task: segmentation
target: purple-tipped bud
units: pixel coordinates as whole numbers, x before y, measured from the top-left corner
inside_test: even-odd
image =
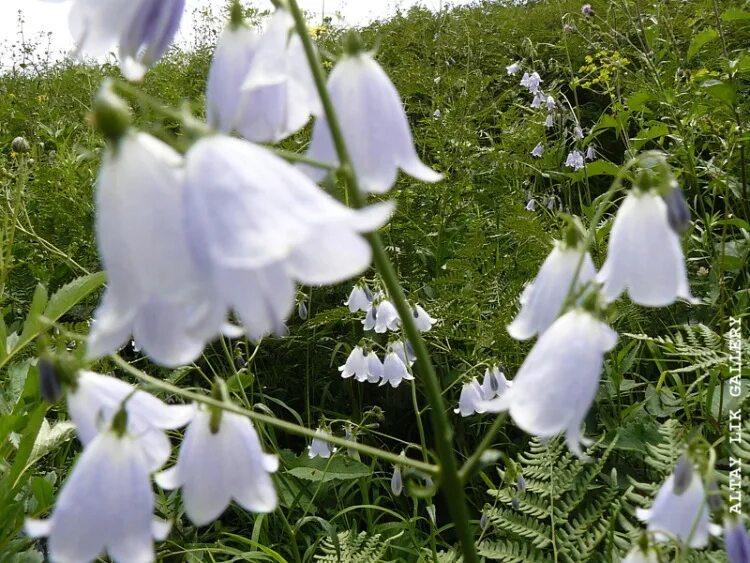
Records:
[[[687,455],[683,454],[678,461],[674,473],[673,490],[675,495],[680,496],[686,491],[692,482],[694,470],[692,462]]]
[[[674,186],[666,195],[662,196],[667,206],[667,216],[669,224],[673,231],[679,234],[684,233],[689,228],[691,216],[689,206],[680,187]]]
[[[307,320],[308,316],[308,310],[306,305],[304,301],[300,301],[298,305],[298,315],[301,320]]]
[[[517,488],[520,493],[524,493],[526,491],[527,485],[525,479],[523,475],[519,474],[517,480]]]

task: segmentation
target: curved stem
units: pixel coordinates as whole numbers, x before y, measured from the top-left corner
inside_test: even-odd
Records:
[[[287,432],[309,438],[319,439],[340,447],[357,451],[362,454],[382,459],[391,463],[407,466],[430,475],[435,475],[439,474],[439,468],[434,465],[384,451],[377,448],[331,435],[320,435],[314,430],[267,415],[248,410],[234,404],[221,401],[195,392],[189,391],[147,374],[131,365],[117,354],[112,354],[111,358],[122,369],[140,381],[148,385],[193,401],[247,417],[252,421],[279,428]]]
[[[431,417],[437,452],[440,462],[440,482],[460,539],[465,563],[474,563],[478,562],[463,486],[459,474],[457,461],[452,448],[453,431],[446,413],[439,382],[424,341],[416,325],[395,271],[387,255],[379,234],[375,232],[366,236],[372,248],[374,263],[382,278],[402,322],[406,335],[413,345],[420,367],[421,377],[432,412]],[[326,87],[325,74],[308,33],[305,20],[296,0],[288,0],[288,8],[294,19],[297,32],[302,42],[321,101],[340,164],[340,170],[347,180],[347,194],[355,207],[364,207],[366,199],[360,190],[339,121]]]

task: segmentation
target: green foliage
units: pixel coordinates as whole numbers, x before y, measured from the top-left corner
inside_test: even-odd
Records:
[[[315,560],[324,563],[378,563],[385,560],[384,555],[388,547],[388,542],[383,540],[379,534],[370,537],[365,531],[357,534],[350,530],[337,534],[335,541],[327,538],[322,542],[320,553],[315,555]]]

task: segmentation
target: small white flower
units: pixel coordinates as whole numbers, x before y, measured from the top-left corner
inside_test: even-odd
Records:
[[[526,207],[524,208],[528,211],[535,211],[537,203],[535,199],[531,198],[527,203]]]
[[[544,102],[545,98],[544,94],[540,91],[537,91],[535,94],[530,106],[530,107],[535,109],[541,107],[542,103]]]
[[[554,96],[548,95],[546,98],[546,106],[547,108],[550,112],[556,108],[556,103],[553,97]]]
[[[48,537],[48,549],[50,560],[58,562],[76,562],[93,561],[105,552],[114,560],[120,562],[146,562],[155,560],[153,539],[163,540],[169,532],[169,523],[154,519],[154,500],[150,478],[151,468],[142,447],[137,439],[128,433],[118,436],[113,430],[105,430],[98,434],[84,450],[58,495],[56,504],[48,520],[26,520],[25,533],[32,537]]]
[[[129,340],[131,334],[148,356],[157,363],[171,367],[191,362],[202,352],[206,339],[192,332],[192,326],[200,324],[200,312],[208,300],[208,291],[188,246],[182,202],[183,192],[183,158],[168,145],[144,133],[127,133],[114,147],[105,151],[96,186],[96,229],[98,245],[109,283],[101,302],[94,315],[95,321],[87,339],[87,354],[93,359],[112,353]]]
[[[395,389],[404,380],[414,380],[413,376],[408,371],[407,367],[398,355],[392,350],[386,355],[383,365],[383,373],[380,385],[390,384]]]
[[[684,543],[690,536],[695,522],[697,521],[689,546],[693,548],[704,548],[708,543],[710,529],[708,508],[705,502],[704,486],[700,475],[693,475],[689,485],[680,495],[675,494],[674,486],[675,476],[671,475],[660,488],[650,509],[638,509],[636,514],[639,519],[647,523],[648,532],[655,532],[656,541],[668,541],[673,537]]]
[[[171,452],[171,444],[164,431],[181,427],[188,423],[194,415],[196,408],[192,405],[167,405],[152,395],[116,378],[88,371],[79,371],[75,388],[68,392],[67,399],[69,416],[76,426],[78,437],[84,446],[89,445],[120,409],[126,398],[125,409],[128,415],[127,426],[129,432],[137,437],[137,442],[142,445],[151,471],[156,470],[167,461]]]
[[[371,307],[372,296],[366,286],[354,285],[345,304],[352,313],[359,311],[366,311]]]
[[[503,371],[497,366],[493,366],[492,368],[488,368],[485,372],[484,378],[481,386],[482,396],[485,401],[488,401],[500,396],[513,384],[507,380]]]
[[[514,75],[519,71],[521,67],[520,62],[515,62],[510,65],[506,66],[506,69],[507,75]]]
[[[565,166],[572,168],[576,171],[582,169],[585,165],[583,154],[578,150],[572,150],[568,155],[565,162]]]
[[[411,347],[410,343],[405,344],[401,339],[390,344],[391,350],[397,354],[404,364],[410,366],[414,364],[416,360],[416,355]]]
[[[70,30],[77,44],[77,52],[85,52],[93,56],[104,55],[115,44],[119,42],[119,56],[122,73],[130,80],[141,80],[147,68],[159,60],[169,47],[179,27],[186,0],[74,0],[70,15]]]
[[[397,465],[395,465],[390,484],[391,490],[395,496],[400,496],[403,490],[403,481],[400,467]]]
[[[649,548],[645,554],[640,547],[636,545],[621,562],[623,563],[659,563],[658,556],[655,550]]]
[[[383,364],[376,353],[370,349],[367,354],[367,382],[372,383],[379,383],[383,376]]]
[[[442,113],[440,109],[438,107],[433,113],[433,118],[436,119],[436,120],[441,118],[442,117]]]
[[[295,306],[295,281],[307,285],[322,285],[340,282],[364,271],[371,262],[371,249],[361,233],[375,230],[388,220],[393,208],[392,203],[377,204],[358,210],[348,208],[323,191],[298,170],[265,148],[242,140],[216,135],[196,142],[186,155],[187,169],[185,189],[186,222],[191,249],[205,279],[212,289],[211,317],[202,324],[208,333],[224,323],[228,309],[233,309],[242,321],[249,337],[254,341],[270,332],[284,334],[284,322]]]
[[[584,134],[583,130],[580,126],[576,125],[573,130],[573,139],[577,141],[578,140],[580,140],[584,138]]]
[[[663,199],[656,193],[631,191],[624,200],[615,218],[610,235],[607,258],[597,278],[603,285],[602,291],[607,302],[612,302],[626,291],[633,302],[646,306],[660,307],[669,305],[679,298],[695,302],[690,292],[680,239],[670,227],[667,215],[667,207]]]
[[[544,152],[544,146],[540,141],[534,148],[531,152],[530,154],[534,157],[541,158]]]
[[[266,513],[273,511],[277,505],[277,497],[270,475],[278,469],[278,457],[264,453],[255,429],[248,418],[231,412],[222,412],[217,431],[212,430],[212,413],[207,409],[199,409],[186,431],[179,453],[176,465],[156,475],[156,483],[166,490],[181,488],[185,512],[191,521],[197,526],[203,526],[217,519],[233,500],[248,511]]]
[[[391,302],[387,300],[382,300],[377,307],[374,329],[376,333],[384,333],[389,330],[396,331],[400,328],[400,318],[395,308]]]
[[[370,304],[366,312],[365,316],[362,320],[363,327],[365,331],[369,331],[374,330],[376,322],[377,316],[377,306],[373,300]]]
[[[550,112],[549,112],[545,120],[544,125],[545,127],[550,128],[554,126],[554,113]]]
[[[325,458],[325,459],[330,458],[332,454],[336,452],[337,448],[332,446],[325,438],[331,435],[328,432],[320,428],[316,429],[316,434],[322,438],[313,438],[310,445],[308,447],[308,457],[312,459],[316,457]]]
[[[337,63],[330,75],[328,82],[330,96],[343,128],[343,133],[360,187],[366,192],[383,193],[391,189],[396,180],[398,168],[417,179],[427,182],[441,181],[442,176],[422,163],[416,152],[408,122],[399,94],[385,72],[369,53],[362,53],[345,56]],[[334,165],[339,163],[326,119],[322,116],[317,118],[307,156],[312,159]],[[328,173],[324,170],[308,166],[301,166],[311,177],[319,181]]]
[[[541,78],[537,72],[533,72],[532,74],[524,73],[520,83],[522,86],[526,87],[531,94],[535,94],[539,91],[539,87],[542,82]]]
[[[521,311],[507,328],[510,335],[517,340],[525,340],[542,333],[556,320],[564,305],[564,301],[571,286],[581,253],[578,249],[568,247],[558,240],[542,265],[534,281],[527,285],[520,298]],[[586,253],[574,290],[577,290],[596,276],[596,271],[589,253]]]
[[[588,312],[581,310],[572,310],[561,317],[542,334],[526,358],[513,381],[513,385],[500,397],[486,403],[486,409],[490,412],[508,411],[516,424],[524,431],[544,439],[565,432],[566,441],[571,451],[577,455],[582,455],[581,444],[587,442],[582,435],[581,426],[598,390],[604,354],[615,346],[618,336],[612,329]]]
[[[594,145],[590,145],[586,150],[585,157],[586,160],[588,160],[592,161],[596,159],[596,151],[593,146]]]
[[[421,332],[428,332],[437,321],[437,320],[431,317],[421,306],[417,304],[412,310],[412,314],[414,318],[417,329]]]
[[[338,369],[341,373],[342,378],[349,378],[353,376],[359,381],[366,381],[368,377],[368,363],[363,348],[359,346],[354,346],[344,365],[339,367]]]
[[[486,401],[484,400],[482,388],[475,377],[468,382],[463,384],[458,403],[458,407],[454,409],[454,413],[459,414],[463,417],[467,417],[477,413],[483,413],[486,409]]]
[[[434,504],[431,504],[426,507],[426,510],[430,519],[434,526],[436,523],[436,508]]]

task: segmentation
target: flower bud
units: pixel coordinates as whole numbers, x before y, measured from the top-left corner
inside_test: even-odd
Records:
[[[479,523],[481,530],[486,530],[489,524],[489,519],[486,513],[482,512]]]
[[[17,153],[28,153],[30,150],[30,144],[23,136],[19,136],[12,140],[11,146],[12,150]]]
[[[520,508],[520,502],[518,498],[517,497],[513,497],[511,501],[511,505],[514,510],[519,510]]]
[[[527,485],[525,479],[523,475],[519,474],[517,480],[517,488],[520,493],[524,493],[526,491]]]
[[[400,467],[396,465],[394,469],[390,484],[391,490],[395,496],[399,496],[402,492],[403,488],[403,481],[401,472]]]
[[[354,56],[366,50],[364,42],[360,34],[355,29],[347,33],[344,38],[343,45],[344,53],[351,56]]]
[[[667,218],[670,226],[675,233],[682,234],[689,228],[691,215],[689,207],[683,192],[679,186],[675,184],[673,188],[666,194],[662,196],[667,206]]]
[[[298,315],[301,320],[307,320],[308,316],[308,310],[304,301],[300,301],[298,305]]]
[[[48,359],[42,358],[38,362],[39,383],[40,393],[43,399],[50,403],[54,403],[60,398],[62,391],[59,378],[53,362]]]
[[[694,469],[692,463],[687,455],[683,454],[678,461],[674,473],[673,491],[675,495],[680,496],[686,491],[692,482]]]
[[[121,138],[131,123],[131,111],[127,104],[114,92],[111,81],[107,80],[103,84],[96,95],[93,106],[94,114],[94,121],[96,126],[107,139],[114,142]]]

